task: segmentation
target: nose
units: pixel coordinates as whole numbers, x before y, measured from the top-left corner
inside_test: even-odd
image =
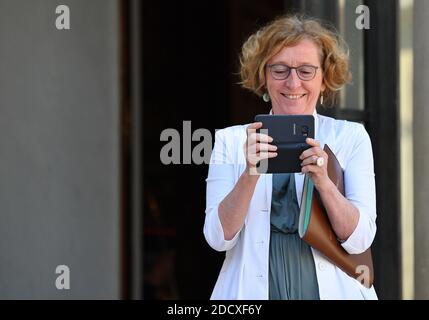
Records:
[[[290,73],[288,78],[286,80],[286,86],[289,88],[294,89],[300,87],[301,81],[298,76],[297,74],[297,70],[296,69],[292,69]]]

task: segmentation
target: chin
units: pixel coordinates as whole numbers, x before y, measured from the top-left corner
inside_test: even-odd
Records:
[[[307,106],[292,106],[288,105],[290,106],[283,106],[279,108],[274,108],[273,106],[273,113],[276,114],[299,115],[308,114],[313,114],[313,110],[315,109],[310,108]]]

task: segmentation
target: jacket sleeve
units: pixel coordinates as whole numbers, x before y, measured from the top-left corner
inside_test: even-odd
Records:
[[[342,243],[343,248],[350,254],[358,254],[363,252],[371,246],[376,233],[376,196],[373,157],[371,142],[368,134],[362,124],[357,124],[356,129],[353,135],[354,141],[350,141],[351,153],[344,171],[345,196],[359,210],[359,218],[357,226],[348,239]]]
[[[230,250],[236,243],[240,234],[241,230],[230,240],[225,240],[223,231],[218,212],[219,205],[222,201],[234,187],[235,183],[235,165],[232,154],[232,143],[227,144],[227,137],[234,140],[234,136],[228,136],[225,128],[216,132],[214,149],[211,156],[208,175],[206,182],[206,205],[204,229],[204,233],[206,240],[211,247],[218,251],[223,251]]]

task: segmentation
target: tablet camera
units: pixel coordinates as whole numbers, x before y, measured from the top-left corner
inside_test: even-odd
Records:
[[[308,126],[301,126],[301,132],[304,137],[308,137],[309,131],[309,130]]]

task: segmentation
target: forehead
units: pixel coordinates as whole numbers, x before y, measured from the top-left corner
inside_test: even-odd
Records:
[[[312,40],[304,39],[294,46],[284,47],[275,55],[270,59],[270,63],[279,63],[281,62],[290,65],[313,64],[319,64],[320,60],[320,50],[316,44]]]

